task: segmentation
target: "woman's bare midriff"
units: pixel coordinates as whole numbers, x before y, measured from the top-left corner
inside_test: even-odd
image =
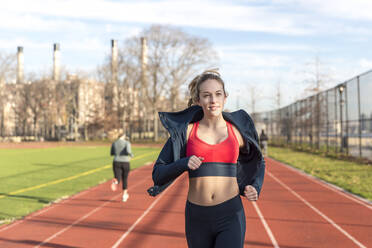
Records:
[[[234,177],[224,177],[210,176],[208,177],[197,177],[189,179],[189,185],[188,200],[192,203],[203,206],[211,206],[219,204],[234,197],[239,194],[239,190],[236,178]]]

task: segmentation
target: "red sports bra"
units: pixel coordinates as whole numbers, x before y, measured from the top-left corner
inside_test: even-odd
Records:
[[[210,162],[232,163],[236,163],[239,155],[239,143],[232,128],[232,124],[226,121],[228,132],[228,137],[220,143],[216,144],[209,144],[205,142],[197,137],[197,130],[200,122],[196,122],[193,126],[188,139],[186,151],[186,156],[190,156],[194,155],[204,158],[203,163]]]

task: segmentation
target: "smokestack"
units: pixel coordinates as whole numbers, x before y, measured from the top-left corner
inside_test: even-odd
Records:
[[[59,43],[55,43],[54,46],[53,63],[53,80],[58,81],[60,80],[60,47]]]
[[[111,81],[112,83],[116,83],[118,78],[118,53],[117,40],[111,40],[112,51],[111,64]]]
[[[146,84],[146,73],[148,60],[147,55],[147,41],[145,37],[141,37],[141,78],[143,86],[143,89]]]
[[[145,74],[146,69],[148,60],[147,57],[147,41],[145,37],[141,37],[141,64],[142,74]]]
[[[23,47],[19,47],[21,46],[17,47],[17,76],[16,83],[23,83],[24,79],[24,60]]]

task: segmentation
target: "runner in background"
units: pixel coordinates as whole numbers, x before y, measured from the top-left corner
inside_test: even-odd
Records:
[[[265,133],[263,129],[262,130],[260,136],[260,146],[264,156],[267,156],[268,154],[268,137]]]
[[[115,192],[118,188],[121,181],[122,185],[123,192],[122,201],[125,202],[129,199],[128,189],[128,185],[127,181],[130,168],[130,160],[133,156],[131,149],[131,144],[129,140],[125,134],[123,134],[111,145],[111,156],[114,156],[113,165],[114,179],[112,180],[111,189]]]

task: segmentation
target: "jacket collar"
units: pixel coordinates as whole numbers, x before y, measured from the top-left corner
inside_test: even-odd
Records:
[[[159,116],[161,121],[163,125],[168,131],[172,135],[183,132],[189,123],[195,122],[201,120],[204,114],[202,108],[199,106],[192,106],[188,108],[178,112],[159,112]],[[222,112],[224,119],[230,122],[236,126],[240,132],[245,133],[252,131],[251,117],[243,110],[240,110],[232,112]]]

